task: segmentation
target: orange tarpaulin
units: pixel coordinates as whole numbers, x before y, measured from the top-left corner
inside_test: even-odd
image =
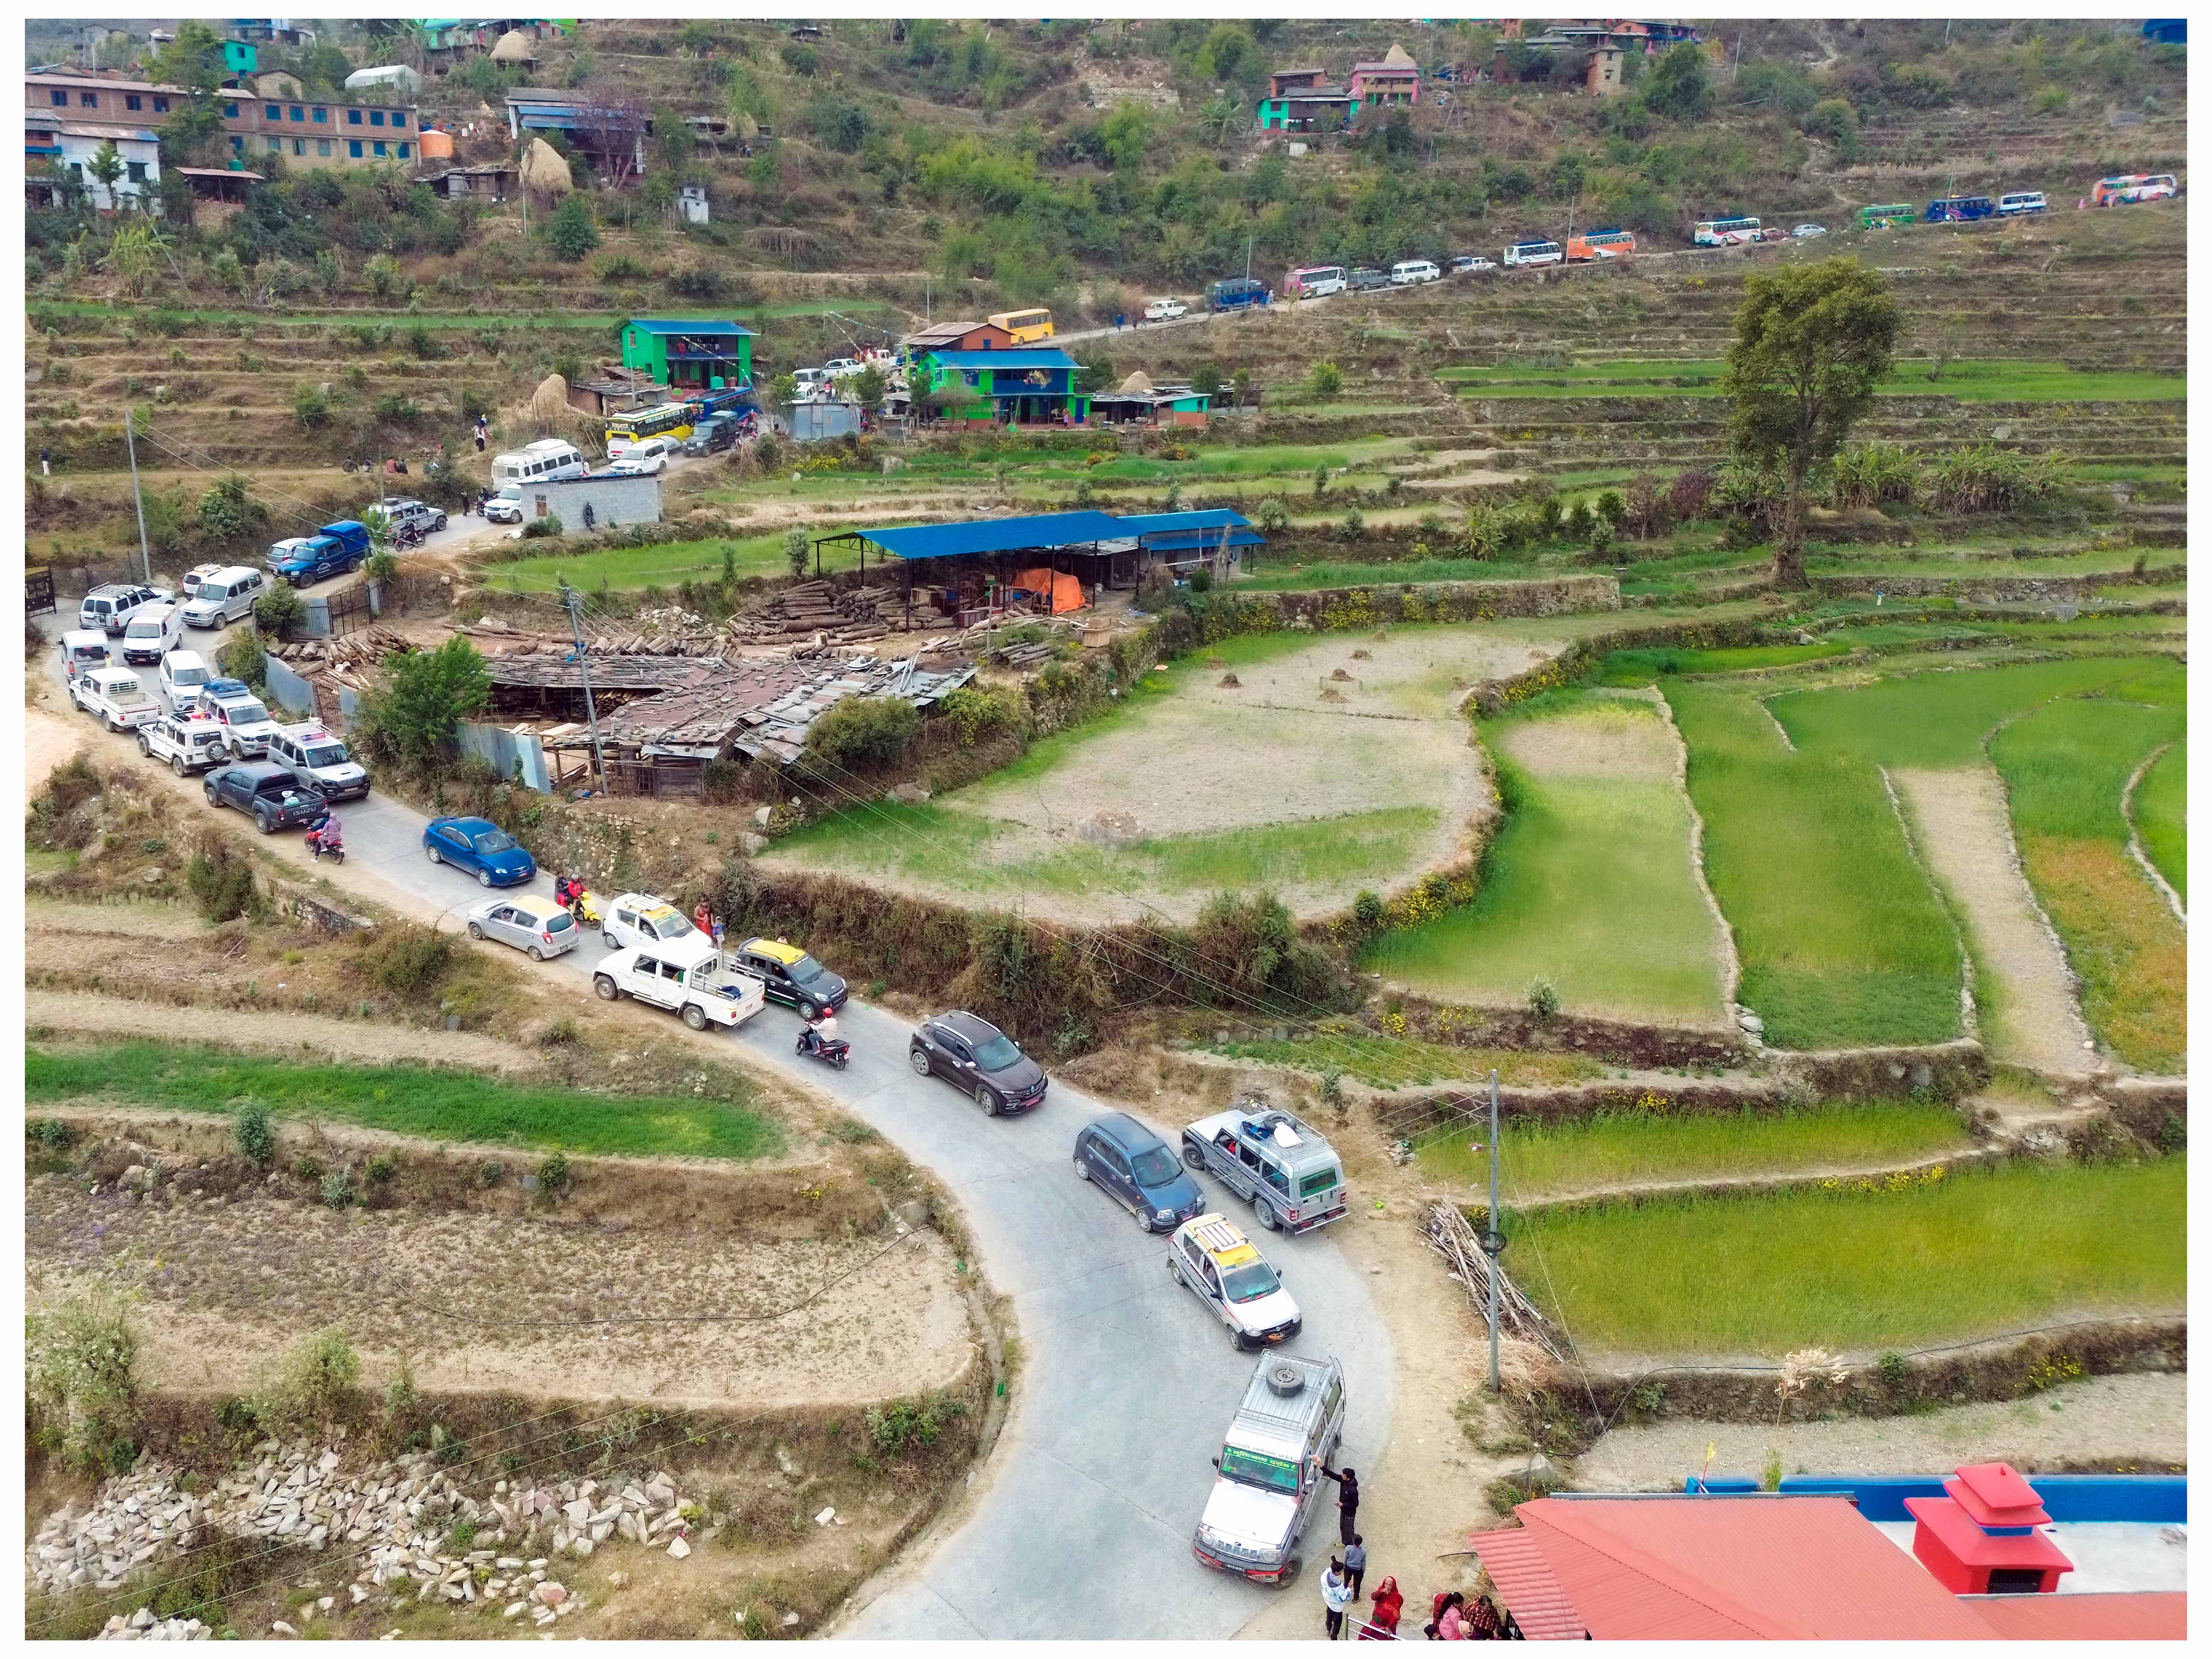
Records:
[[[1054,573],[1042,567],[1018,573],[1012,586],[1042,597],[1049,596],[1051,613],[1057,614],[1081,608],[1085,602],[1081,581],[1071,573]]]

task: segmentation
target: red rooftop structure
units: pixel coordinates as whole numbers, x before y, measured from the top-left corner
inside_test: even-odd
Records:
[[[1944,1485],[1947,1498],[1906,1498],[1903,1506],[1917,1522],[1912,1551],[1934,1577],[1954,1595],[2052,1593],[2061,1574],[2073,1571],[2073,1564],[2039,1528],[2051,1522],[2033,1487],[2006,1462],[1963,1466]]]

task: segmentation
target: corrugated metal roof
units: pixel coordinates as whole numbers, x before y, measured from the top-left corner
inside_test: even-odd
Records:
[[[620,653],[593,653],[587,665],[594,690],[671,690],[695,684],[721,672],[720,659]],[[525,652],[487,657],[485,665],[493,685],[581,690],[586,665],[580,662],[574,650],[544,652]]]
[[[1018,349],[962,351],[937,350],[926,353],[941,364],[954,368],[986,368],[1023,369],[1032,368],[1076,368],[1075,360],[1064,350],[1055,348],[1021,348]]]
[[[1250,520],[1232,509],[1206,509],[1174,513],[1119,516],[1123,532],[1144,536],[1156,532],[1207,529],[1217,530],[1224,526],[1246,526]]]
[[[1960,1597],[1960,1603],[2007,1639],[2040,1641],[2184,1640],[2186,1633],[2188,1598],[2185,1592],[2107,1592]]]
[[[1517,1506],[1516,1513],[1596,1639],[1987,1639],[1984,1626],[1910,1555],[1899,1550],[1843,1498],[1758,1496],[1544,1498]]]
[[[896,696],[921,708],[974,677],[975,664],[964,661],[941,673],[920,671],[915,658],[892,661],[859,657],[840,663],[779,657],[741,659],[709,665],[713,672],[700,682],[631,702],[601,723],[607,743],[639,745],[646,753],[685,753],[709,758],[732,744],[742,753],[788,761],[798,757],[814,719],[850,696]]]
[[[1553,1572],[1534,1534],[1524,1528],[1477,1533],[1470,1539],[1480,1559],[1524,1637],[1530,1640],[1583,1640],[1588,1627]]]
[[[625,328],[639,328],[655,335],[696,333],[732,334],[752,336],[755,331],[732,319],[633,318],[624,325]]]
[[[977,555],[1083,545],[1127,538],[1121,521],[1103,512],[1085,510],[931,526],[913,526],[862,530],[857,533],[892,555],[908,560]]]

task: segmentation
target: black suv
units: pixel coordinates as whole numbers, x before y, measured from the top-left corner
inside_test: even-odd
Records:
[[[1389,288],[1390,284],[1389,274],[1382,270],[1371,268],[1358,268],[1350,273],[1348,285],[1354,292]]]
[[[261,834],[271,834],[280,828],[310,824],[320,819],[328,811],[324,795],[301,781],[289,768],[264,762],[232,765],[208,774],[204,785],[206,799],[213,806],[230,805],[252,814]]]
[[[1042,1101],[1048,1083],[1042,1068],[992,1024],[968,1012],[957,1010],[922,1022],[909,1042],[909,1062],[917,1076],[943,1075],[972,1095],[987,1115],[1027,1111]]]

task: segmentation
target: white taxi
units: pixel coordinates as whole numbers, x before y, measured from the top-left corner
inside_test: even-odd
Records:
[[[760,1012],[766,1003],[762,982],[731,968],[710,939],[694,930],[669,942],[624,948],[601,961],[593,973],[594,992],[603,1000],[614,1002],[624,995],[678,1012],[688,1026],[697,1031],[711,1024],[733,1028]]]
[[[1249,1350],[1280,1344],[1297,1336],[1302,1326],[1302,1313],[1272,1267],[1232,1222],[1218,1212],[1206,1212],[1182,1224],[1171,1237],[1167,1260],[1169,1270],[1228,1327],[1237,1348]]]

